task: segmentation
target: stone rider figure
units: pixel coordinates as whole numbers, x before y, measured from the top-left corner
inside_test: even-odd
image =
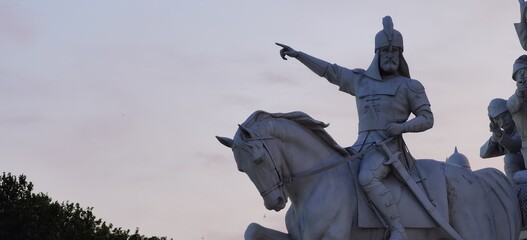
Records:
[[[402,54],[403,50],[403,39],[401,33],[393,28],[391,17],[387,16],[383,19],[384,29],[375,35],[375,56],[368,69],[350,69],[326,62],[282,44],[276,44],[282,47],[280,54],[284,60],[287,56],[295,58],[318,75],[325,78],[331,83],[339,86],[339,90],[347,93],[355,97],[359,121],[359,133],[357,141],[351,148],[356,152],[372,147],[377,143],[384,141],[391,153],[400,152],[404,154],[399,158],[410,171],[413,166],[413,159],[407,150],[401,133],[412,132],[421,132],[431,128],[433,124],[433,115],[423,85],[418,81],[410,78],[408,66]],[[392,195],[388,188],[383,184],[383,180],[392,170],[386,162],[388,154],[379,147],[374,150],[369,151],[363,156],[359,174],[359,181],[368,197],[382,216],[391,229],[390,240],[408,239],[401,221],[396,204]],[[416,116],[408,121],[410,114]]]

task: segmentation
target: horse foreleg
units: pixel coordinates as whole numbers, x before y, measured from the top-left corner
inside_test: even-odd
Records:
[[[264,227],[256,223],[251,223],[247,228],[244,235],[244,239],[247,240],[290,240],[290,238],[288,234],[275,230],[267,228]]]

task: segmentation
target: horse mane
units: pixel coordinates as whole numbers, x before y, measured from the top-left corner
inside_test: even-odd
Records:
[[[328,132],[324,129],[330,125],[317,120],[305,113],[300,111],[296,111],[287,113],[270,113],[260,110],[250,115],[246,121],[241,126],[248,127],[252,125],[252,124],[264,119],[269,118],[280,118],[289,120],[294,122],[310,130],[317,136],[323,140],[326,144],[335,150],[339,153],[344,156],[348,155],[347,151],[340,146],[329,134]]]

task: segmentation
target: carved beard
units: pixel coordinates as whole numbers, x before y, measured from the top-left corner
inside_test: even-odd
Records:
[[[388,74],[392,74],[397,73],[398,69],[398,65],[392,62],[385,62],[385,63],[381,65],[381,70],[382,68],[383,73]]]
[[[527,83],[525,83],[525,81],[520,80],[516,82],[516,85],[519,90],[526,91],[527,89]]]

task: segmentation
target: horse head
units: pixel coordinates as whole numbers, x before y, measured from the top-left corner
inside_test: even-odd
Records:
[[[232,149],[239,170],[246,173],[259,191],[263,198],[267,209],[279,211],[284,208],[288,197],[292,200],[301,189],[297,184],[291,184],[295,176],[308,170],[319,167],[322,161],[326,160],[331,156],[339,156],[347,155],[346,151],[339,146],[324,129],[329,125],[314,119],[302,112],[278,113],[269,113],[262,111],[255,111],[244,123],[239,126],[234,138],[216,137],[222,144]]]
[[[281,159],[276,152],[273,154],[276,144],[277,138],[270,135],[266,131],[265,122],[259,122],[248,127],[245,123],[240,125],[233,139],[225,137],[216,137],[222,144],[232,149],[239,172],[245,172],[258,190],[264,201],[265,207],[270,210],[279,211],[285,207],[287,202],[287,197],[284,192],[283,186],[281,169],[282,163]]]

